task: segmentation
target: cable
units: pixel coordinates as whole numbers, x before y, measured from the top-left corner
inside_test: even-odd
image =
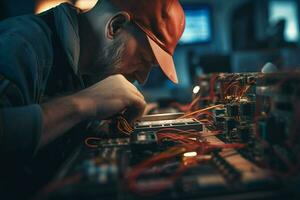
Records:
[[[140,195],[144,196],[153,195],[167,188],[172,185],[174,181],[176,181],[180,174],[184,172],[192,166],[204,160],[198,159],[199,157],[208,153],[216,149],[235,148],[235,149],[240,148],[244,148],[245,144],[236,143],[232,144],[225,144],[213,145],[207,142],[199,141],[195,141],[191,140],[191,143],[183,143],[178,146],[172,147],[166,151],[156,155],[135,166],[128,172],[126,177],[129,189],[134,192]],[[171,176],[166,178],[163,182],[157,183],[154,188],[144,187],[138,184],[137,180],[142,174],[145,170],[149,169],[162,162],[169,161],[174,158],[178,156],[182,155],[187,152],[197,152],[197,156],[196,156],[187,162],[182,160],[180,165],[176,171]],[[176,140],[179,138],[173,137],[169,138]]]
[[[196,114],[199,114],[203,112],[217,108],[224,107],[224,105],[222,104],[217,105],[212,106],[199,110],[195,111],[191,113],[186,114],[178,118],[178,119],[187,118],[192,116]]]
[[[84,142],[87,147],[92,148],[98,148],[99,145],[97,144],[98,145],[94,144],[91,144],[88,142],[93,141],[100,141],[101,139],[102,138],[93,137],[89,137],[87,138],[86,138]]]
[[[217,80],[219,76],[220,75],[215,75],[217,74],[213,75],[213,77],[211,77],[210,82],[210,86],[209,90],[210,88],[209,95],[210,99],[213,100],[215,96],[215,92],[214,89],[215,83]]]
[[[117,119],[117,127],[119,131],[129,136],[134,130],[134,129],[129,123],[123,116],[118,116]]]

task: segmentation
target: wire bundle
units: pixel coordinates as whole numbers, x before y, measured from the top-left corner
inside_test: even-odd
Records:
[[[242,86],[240,82],[236,79],[235,79],[237,75],[230,78],[232,79],[226,84],[221,85],[221,99],[226,102],[237,101],[241,100],[241,99],[255,83],[256,81],[254,80],[250,82],[246,85]],[[230,98],[231,97],[233,98]]]
[[[187,118],[191,118],[192,117],[197,119],[202,115],[207,115],[211,117],[212,117],[211,113],[209,112],[207,111],[209,111],[216,108],[221,108],[225,106],[222,104],[218,104],[220,105],[216,105],[212,106],[202,109],[189,113],[186,114],[178,118],[179,119]]]
[[[127,173],[127,184],[130,190],[140,195],[153,195],[169,187],[176,181],[178,177],[188,169],[193,166],[198,165],[198,164],[209,160],[209,157],[205,156],[211,152],[222,149],[230,148],[234,148],[236,149],[245,147],[245,144],[236,143],[234,144],[211,144],[204,139],[200,139],[200,134],[196,131],[192,130],[184,131],[176,129],[163,129],[157,132],[158,140],[162,141],[166,139],[172,140],[180,143],[179,145],[172,147],[164,152],[158,154],[135,166]],[[184,158],[181,162],[176,171],[169,177],[164,178],[162,181],[156,182],[153,187],[146,187],[138,183],[138,178],[146,171],[158,165],[175,159],[181,156],[182,158],[185,152],[195,152],[198,154],[189,158]]]
[[[121,132],[129,136],[134,130],[134,129],[129,123],[123,116],[118,116],[117,119],[117,129]]]
[[[116,125],[118,130],[123,133],[127,135],[128,137],[134,130],[134,129],[129,123],[123,116],[118,116],[117,119]],[[99,144],[98,144],[101,139],[102,138],[96,137],[87,137],[84,142],[87,147],[92,148],[98,148]]]

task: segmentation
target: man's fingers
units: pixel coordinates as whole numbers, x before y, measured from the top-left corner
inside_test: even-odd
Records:
[[[128,82],[128,83],[130,86],[131,91],[138,96],[143,99],[144,99],[144,97],[140,92],[132,83]]]
[[[146,104],[143,96],[134,85],[127,81],[123,75],[115,75],[105,79],[90,87],[80,92],[76,95],[78,100],[80,99],[83,110],[86,114],[84,115],[91,117],[101,117],[102,119],[106,119],[115,115],[125,110],[127,114],[129,121],[134,120],[142,115]]]
[[[128,105],[124,114],[126,118],[129,122],[133,122],[134,121],[142,116],[146,107],[146,103],[144,97],[140,92],[133,84],[126,80],[128,82],[129,86],[130,97],[129,100],[129,105]]]
[[[131,90],[130,92],[136,96],[144,101],[145,101],[144,96],[137,90]]]
[[[125,111],[124,115],[125,117],[130,123],[133,122],[142,116],[144,112],[146,106],[146,102],[142,99],[136,96],[134,98],[134,95],[130,102],[128,106]]]
[[[143,99],[144,99],[144,97],[137,88],[122,75],[120,74],[112,76],[112,77],[119,79],[120,83],[118,84],[122,84],[126,85],[128,90],[132,93],[138,96]]]

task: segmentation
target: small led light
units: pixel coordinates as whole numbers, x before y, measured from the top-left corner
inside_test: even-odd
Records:
[[[248,99],[246,98],[242,98],[241,97],[240,102],[248,102]]]
[[[138,138],[139,141],[146,141],[147,137],[146,139],[146,135],[139,135]]]
[[[185,157],[193,157],[197,156],[197,152],[187,152],[182,155]]]
[[[196,94],[200,91],[200,86],[195,86],[193,89],[193,93]]]

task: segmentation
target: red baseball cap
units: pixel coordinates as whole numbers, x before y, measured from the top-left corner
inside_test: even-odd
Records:
[[[131,17],[131,19],[146,35],[150,45],[158,63],[165,74],[169,79],[175,83],[178,83],[178,80],[176,72],[175,65],[173,59],[173,55],[177,44],[183,33],[185,26],[185,17],[183,9],[178,0],[111,0],[118,8],[127,12],[128,12]]]

